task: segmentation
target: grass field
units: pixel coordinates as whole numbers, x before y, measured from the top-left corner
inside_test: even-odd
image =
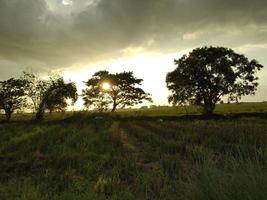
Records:
[[[41,123],[36,123],[24,120],[31,119],[30,115],[15,115],[12,123],[0,123],[0,199],[6,200],[21,199],[25,200],[38,199],[56,200],[89,199],[119,199],[123,200],[132,199],[170,199],[247,200],[265,200],[267,195],[267,120],[266,116],[267,108],[267,103],[254,104],[219,105],[215,111],[220,114],[227,115],[236,114],[236,117],[212,119],[186,118],[181,117],[167,118],[171,116],[183,115],[184,111],[180,108],[145,110],[122,111],[114,115],[103,115],[97,118],[93,115],[84,113],[66,114],[54,114],[53,118]],[[199,115],[196,110],[189,108],[189,114]],[[237,115],[240,113],[251,113],[251,115]]]
[[[175,107],[166,107],[160,108],[160,107],[148,109],[131,109],[119,110],[115,113],[109,113],[112,115],[126,117],[167,117],[189,115],[200,115],[201,111],[200,107],[188,106],[185,107],[181,106]],[[215,114],[221,115],[242,114],[246,113],[249,114],[259,114],[267,113],[267,102],[262,102],[260,103],[250,103],[228,104],[218,104],[215,109]],[[87,114],[87,112],[82,112],[74,111],[76,112],[54,113],[51,115],[47,113],[46,120],[52,121],[55,120],[61,120],[70,117],[74,114],[83,113]],[[33,119],[35,115],[28,113],[23,114],[12,114],[12,121],[28,121]],[[0,114],[0,121],[5,119],[5,116]],[[95,112],[90,112],[93,113]]]
[[[199,107],[189,106],[184,107],[182,106],[179,106],[175,107],[169,107],[146,109],[141,109],[121,111],[117,112],[120,114],[128,116],[133,116],[137,115],[142,116],[167,116],[188,115],[196,115],[200,114],[201,110]],[[226,114],[247,113],[260,113],[267,112],[267,102],[263,102],[261,103],[250,103],[228,104],[218,104],[215,109],[215,114]]]

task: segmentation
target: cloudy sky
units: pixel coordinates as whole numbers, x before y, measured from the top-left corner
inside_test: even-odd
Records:
[[[67,78],[77,82],[79,89],[83,87],[82,81],[87,80],[95,72],[101,69],[106,69],[116,73],[125,70],[134,71],[135,75],[144,79],[144,89],[152,94],[156,104],[165,104],[168,93],[166,89],[165,78],[166,73],[174,69],[173,60],[196,47],[200,47],[205,45],[222,46],[233,48],[236,52],[246,54],[250,59],[255,58],[266,67],[259,73],[260,79],[260,85],[256,96],[243,98],[247,101],[260,101],[267,100],[267,0],[261,0],[120,0],[0,0],[0,79],[5,79],[14,76],[19,76],[23,70],[28,69],[42,73],[54,70],[60,71]]]

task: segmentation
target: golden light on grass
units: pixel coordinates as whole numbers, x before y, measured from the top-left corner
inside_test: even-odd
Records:
[[[104,90],[108,90],[112,87],[111,86],[108,82],[104,82],[102,85],[102,87]]]

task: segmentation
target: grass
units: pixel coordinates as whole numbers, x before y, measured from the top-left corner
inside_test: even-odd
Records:
[[[184,107],[182,106],[179,106],[175,107],[164,107],[160,108],[160,107],[148,109],[142,109],[122,110],[117,113],[124,116],[167,116],[188,115],[196,115],[200,114],[201,110],[199,107],[192,106],[188,106]],[[249,103],[227,104],[220,104],[216,105],[215,112],[215,114],[226,114],[247,113],[260,113],[267,112],[267,102],[263,102],[259,103]]]
[[[115,113],[113,115],[125,117],[169,117],[173,116],[194,115],[200,115],[201,111],[200,107],[192,106],[178,106],[176,107],[159,107],[147,109],[131,109],[119,110]],[[215,114],[221,115],[242,114],[246,113],[247,114],[267,114],[267,102],[259,102],[257,103],[249,103],[227,104],[217,104],[215,110]],[[47,113],[46,116],[46,120],[52,121],[59,120],[70,117],[74,114],[81,113],[88,113],[86,112],[58,112],[51,115]],[[34,119],[35,115],[31,113],[22,113],[18,114],[12,114],[12,121],[28,121]],[[4,115],[0,113],[0,121],[5,119]]]
[[[124,199],[183,199],[194,200],[209,199],[224,200],[228,199],[239,200],[265,200],[267,195],[267,119],[256,116],[203,120],[196,118],[189,119],[179,118],[150,117],[155,115],[149,115],[147,119],[135,117],[129,113],[120,116],[104,115],[100,118],[84,113],[77,113],[71,116],[53,118],[41,123],[18,121],[0,124],[0,199],[28,199],[52,200],[63,199]],[[244,105],[240,104],[242,112],[247,112],[264,113],[266,108],[265,104],[251,108],[248,104]],[[226,108],[218,107],[217,113],[221,109],[226,113]],[[230,104],[232,110],[241,111]]]

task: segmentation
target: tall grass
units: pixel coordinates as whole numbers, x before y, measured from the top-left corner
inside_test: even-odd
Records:
[[[145,121],[141,119],[129,118],[115,118],[103,115],[100,119],[82,114],[77,114],[73,117],[59,121],[51,121],[40,123],[24,123],[0,124],[0,199],[118,199],[214,199],[218,200],[235,199],[266,199],[267,193],[267,124],[265,119],[206,120],[163,120],[153,119]]]

